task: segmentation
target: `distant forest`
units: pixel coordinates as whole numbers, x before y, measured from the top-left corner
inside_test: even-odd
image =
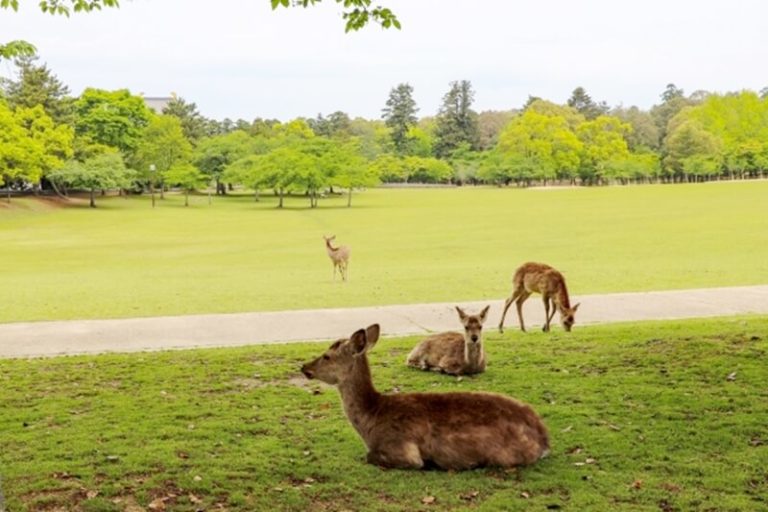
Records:
[[[648,110],[610,106],[594,99],[581,87],[576,87],[565,105],[530,95],[526,104],[509,110],[475,112],[473,84],[465,80],[450,83],[435,116],[421,116],[408,83],[394,85],[388,97],[381,98],[381,119],[353,118],[341,111],[283,122],[267,119],[213,120],[200,115],[195,103],[174,95],[159,114],[148,108],[143,98],[124,89],[112,91],[88,88],[77,98],[35,54],[14,59],[14,76],[0,80],[0,184],[7,192],[51,189],[65,196],[70,189],[143,191],[151,187],[179,187],[187,191],[213,186],[224,195],[236,185],[253,190],[256,200],[260,190],[284,194],[295,192],[307,195],[314,207],[320,194],[335,189],[351,190],[382,183],[481,184],[528,186],[558,184],[583,185],[695,182],[722,179],[768,177],[768,88],[758,92],[747,90],[722,94],[699,91],[688,94],[671,83],[660,94],[660,102]]]

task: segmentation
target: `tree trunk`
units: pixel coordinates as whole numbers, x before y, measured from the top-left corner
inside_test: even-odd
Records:
[[[50,182],[55,193],[60,197],[66,199],[66,196],[61,193],[53,180],[50,180]]]
[[[189,205],[189,189],[186,189],[185,187],[185,207],[188,207]]]
[[[164,184],[162,181],[160,184],[160,199],[163,200],[164,200]]]
[[[279,196],[279,199],[278,208],[283,208],[283,190],[281,187],[278,192]]]
[[[9,204],[11,202],[10,183],[6,184],[6,191],[7,193],[6,200]]]
[[[254,189],[254,202],[259,202],[259,191],[258,189]]]
[[[351,207],[352,197],[352,187],[350,186],[348,190],[348,198],[347,207]]]
[[[95,197],[95,190],[96,189],[92,188],[90,190],[90,202],[89,206],[92,208],[94,208],[96,207],[95,202],[94,195]]]

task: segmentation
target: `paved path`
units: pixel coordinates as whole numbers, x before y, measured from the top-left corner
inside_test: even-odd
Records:
[[[356,308],[140,318],[105,320],[62,321],[0,324],[0,358],[25,357],[211,347],[333,339],[348,335],[356,329],[376,322],[380,323],[385,336],[397,336],[458,329],[458,321],[452,303],[439,303]],[[768,285],[757,286],[598,295],[573,297],[572,302],[581,302],[575,329],[587,324],[658,319],[656,320],[720,316],[755,313],[768,315]],[[534,296],[525,303],[524,313],[528,329],[537,329],[543,323],[543,306],[539,296]],[[492,304],[487,327],[496,329],[503,305],[503,298],[484,301],[459,304],[472,313],[487,304]],[[505,324],[508,330],[517,329],[517,320],[513,305],[508,313]]]

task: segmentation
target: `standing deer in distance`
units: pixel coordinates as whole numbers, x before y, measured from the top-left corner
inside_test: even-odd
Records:
[[[486,371],[486,360],[482,340],[482,328],[490,306],[487,306],[475,315],[467,315],[461,308],[455,306],[464,329],[464,333],[454,332],[444,332],[427,337],[412,350],[407,359],[407,365],[416,368],[435,371],[453,375],[477,374]]]
[[[331,243],[335,238],[335,234],[329,237],[323,236],[326,246],[327,253],[333,264],[333,281],[335,279],[337,267],[343,281],[346,281],[348,276],[348,266],[351,249],[347,246],[341,245],[337,247],[333,247]]]
[[[539,263],[528,262],[519,267],[514,274],[513,281],[514,288],[511,296],[506,300],[499,325],[499,331],[503,332],[504,319],[508,309],[515,301],[520,325],[522,331],[526,330],[524,324],[522,312],[522,306],[532,293],[541,293],[545,309],[545,323],[543,327],[543,332],[548,332],[550,328],[550,323],[555,313],[555,310],[559,311],[561,323],[566,331],[570,331],[575,321],[575,314],[580,304],[571,307],[564,277],[561,273],[548,265]]]
[[[506,396],[490,393],[470,392],[381,394],[373,386],[367,354],[379,338],[379,324],[374,324],[332,344],[323,355],[301,367],[304,376],[338,386],[345,414],[368,448],[367,459],[369,463],[389,468],[418,469],[433,467],[448,470],[461,470],[484,466],[509,467],[532,464],[549,453],[548,430],[531,407]]]

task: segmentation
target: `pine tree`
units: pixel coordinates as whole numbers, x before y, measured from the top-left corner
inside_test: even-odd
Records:
[[[69,89],[49,70],[45,64],[41,66],[36,65],[37,56],[25,56],[17,58],[14,62],[18,70],[16,80],[2,79],[2,87],[6,100],[11,108],[32,108],[38,105],[42,105],[45,111],[57,125],[65,124],[74,125],[74,99],[69,96]]]
[[[406,83],[401,83],[390,91],[390,94],[385,106],[382,110],[382,117],[385,121],[386,125],[391,129],[391,135],[396,151],[400,154],[406,153],[408,149],[408,134],[410,127],[414,126],[417,121],[416,114],[418,110],[416,103],[412,96],[413,91],[413,87]]]
[[[471,107],[474,100],[474,92],[469,81],[463,80],[450,83],[450,89],[443,98],[443,104],[436,119],[437,124],[436,131],[435,154],[440,158],[448,157],[454,150],[464,143],[474,150],[478,147],[479,136],[477,119],[478,115]]]

